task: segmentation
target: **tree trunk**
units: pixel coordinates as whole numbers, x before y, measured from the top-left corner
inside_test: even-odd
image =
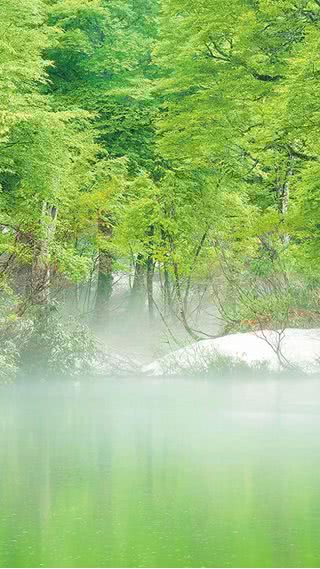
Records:
[[[40,226],[40,236],[35,240],[32,265],[31,280],[31,300],[33,304],[47,306],[49,302],[50,298],[51,264],[51,245],[55,234],[57,218],[57,208],[54,206],[49,206],[45,201],[43,204]]]
[[[133,284],[131,291],[131,295],[130,304],[134,310],[143,308],[145,297],[145,282],[146,264],[142,254],[138,254],[135,265],[135,270]]]
[[[169,272],[167,267],[165,264],[164,269],[164,311],[166,315],[170,314],[170,313],[172,309],[172,297],[170,279]]]
[[[279,210],[281,214],[285,216],[288,212],[289,205],[290,185],[290,178],[293,172],[289,171],[286,177],[286,179],[279,193]]]
[[[100,249],[98,259],[98,276],[94,310],[99,321],[106,316],[106,312],[113,292],[113,258],[110,251],[101,251]],[[100,232],[107,240],[111,240],[113,234],[111,220],[98,219],[98,227]]]
[[[95,311],[98,318],[99,319],[103,318],[106,314],[107,309],[112,295],[113,289],[113,260],[112,256],[110,252],[100,252],[98,262],[98,278],[96,294],[95,307]]]
[[[281,215],[284,216],[287,214],[289,206],[290,188],[290,184],[293,173],[294,160],[293,155],[289,153],[286,158],[286,165],[281,167],[280,171],[277,172],[277,177],[275,185],[275,189],[277,197],[278,205],[278,210]],[[284,168],[282,171],[282,167]]]
[[[150,320],[153,320],[154,316],[154,306],[153,291],[154,273],[155,265],[152,257],[150,255],[147,262],[147,285],[148,307]]]
[[[194,340],[198,340],[199,338],[192,329],[189,325],[184,307],[184,300],[182,296],[181,286],[178,265],[175,259],[175,248],[173,239],[169,235],[169,241],[171,250],[172,262],[174,277],[174,284],[178,303],[178,307],[179,317],[184,327],[187,332]]]
[[[185,329],[188,333],[194,340],[198,340],[199,338],[191,328],[188,323],[186,314],[184,308],[184,304],[182,296],[181,289],[179,274],[177,263],[173,261],[174,274],[175,278],[175,286],[176,290],[179,309],[179,313],[181,321]]]
[[[189,296],[191,287],[192,277],[192,273],[193,267],[191,267],[189,276],[187,282],[187,284],[184,297],[184,312],[187,313]],[[194,267],[202,250],[206,240],[209,231],[209,227],[208,227],[205,232],[201,239],[201,240],[195,251],[194,262]]]
[[[147,288],[148,308],[150,321],[152,321],[154,317],[154,302],[153,293],[154,275],[155,265],[153,257],[152,245],[155,231],[154,225],[151,225],[148,231],[148,237],[150,238],[149,247],[149,251],[147,261]]]
[[[283,218],[287,215],[289,207],[290,187],[290,180],[293,174],[292,158],[290,155],[288,163],[288,167],[285,179],[279,193],[279,211]],[[282,238],[283,244],[288,245],[290,241],[289,235],[284,235]]]

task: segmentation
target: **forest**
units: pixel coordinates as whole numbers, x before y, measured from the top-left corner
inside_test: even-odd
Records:
[[[235,332],[319,327],[320,315],[320,0],[182,0],[0,0],[1,55],[0,64],[0,382],[12,382],[22,373],[73,374],[90,367],[98,349],[117,338],[143,343],[154,333],[153,357],[179,346]]]

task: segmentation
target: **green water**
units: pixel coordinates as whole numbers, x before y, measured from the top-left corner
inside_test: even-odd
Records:
[[[320,384],[314,380],[297,382],[249,381],[220,382],[213,384],[185,381],[144,381],[109,383],[105,386],[36,386],[4,387],[0,389],[0,567],[320,567]]]

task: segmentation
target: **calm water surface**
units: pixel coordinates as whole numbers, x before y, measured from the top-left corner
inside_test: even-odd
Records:
[[[0,567],[320,567],[320,384],[317,380],[285,381],[255,380],[221,381],[209,384],[201,381],[120,380],[103,385],[56,385],[4,387],[0,388]]]

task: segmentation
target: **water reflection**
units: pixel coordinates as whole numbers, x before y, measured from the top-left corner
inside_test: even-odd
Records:
[[[320,384],[317,380],[298,381],[226,381],[217,383],[145,380],[112,382],[106,385],[1,387],[0,417],[0,566],[7,567],[85,567],[130,567],[241,566],[278,567],[319,566],[320,494],[319,478],[320,454]]]

